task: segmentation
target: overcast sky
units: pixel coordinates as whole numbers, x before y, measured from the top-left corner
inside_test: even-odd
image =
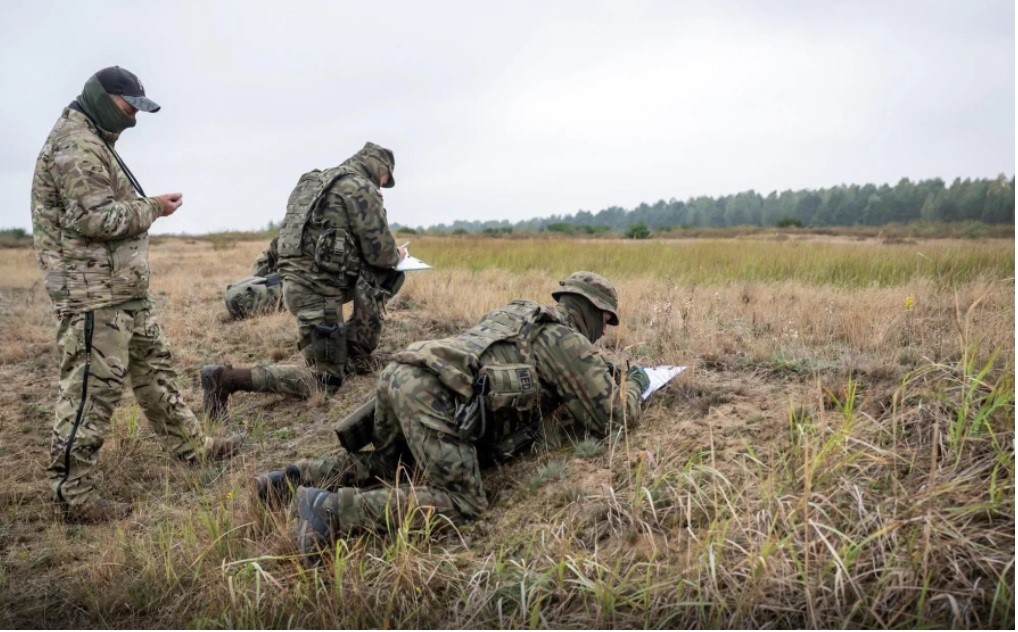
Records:
[[[701,195],[822,187],[843,183],[895,183],[901,178],[994,177],[1015,172],[1015,14],[1012,0],[902,1],[762,1],[404,2],[112,2],[34,2],[3,2],[0,26],[0,131],[0,227],[30,227],[30,184],[36,155],[58,115],[96,69],[117,64],[137,73],[162,112],[138,115],[139,124],[124,134],[117,148],[149,194],[183,191],[185,204],[172,218],[159,220],[152,232],[198,233],[228,229],[256,229],[281,219],[289,192],[304,171],[337,165],[370,140],[395,150],[397,187],[384,192],[390,221],[415,226],[465,219],[519,219]]]

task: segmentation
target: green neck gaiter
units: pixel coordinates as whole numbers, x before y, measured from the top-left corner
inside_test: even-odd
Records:
[[[96,76],[94,75],[89,78],[84,87],[81,95],[76,100],[88,116],[101,128],[109,133],[118,134],[126,129],[135,125],[136,121],[123,112],[104,89]]]
[[[601,338],[604,332],[603,312],[591,304],[589,300],[574,294],[564,294],[559,296],[558,301],[566,310],[581,333],[592,343]]]

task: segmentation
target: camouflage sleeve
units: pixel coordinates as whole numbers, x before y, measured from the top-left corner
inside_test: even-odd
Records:
[[[257,260],[252,270],[252,276],[259,277],[267,277],[277,271],[278,257],[278,253],[277,248],[278,238],[274,238],[270,243],[269,247],[265,250]]]
[[[63,228],[89,240],[108,241],[134,237],[145,233],[159,215],[160,207],[157,199],[140,197],[127,201],[117,201],[114,194],[111,167],[103,159],[104,148],[97,142],[78,138],[71,141],[65,146],[56,150],[53,159],[53,179],[66,211],[61,223]]]
[[[393,268],[399,263],[399,255],[395,240],[389,229],[386,211],[383,205],[382,197],[373,185],[364,184],[346,192],[344,198],[347,202],[349,219],[354,239],[358,243],[364,263],[379,268]],[[329,194],[331,204],[333,195],[338,195],[333,187]]]
[[[539,374],[543,382],[552,386],[558,399],[565,405],[572,416],[597,436],[605,437],[617,427],[632,427],[638,423],[641,413],[640,386],[633,381],[623,381],[624,388],[616,383],[609,364],[593,344],[575,330],[557,324],[543,326],[534,342],[534,350]]]

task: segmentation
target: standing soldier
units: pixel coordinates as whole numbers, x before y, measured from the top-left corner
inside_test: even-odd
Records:
[[[650,382],[642,368],[634,366],[622,375],[593,347],[608,325],[618,325],[618,295],[607,279],[590,272],[577,272],[562,282],[552,295],[559,304],[549,307],[520,299],[486,315],[478,325],[455,337],[411,344],[382,372],[377,383],[374,413],[355,427],[336,430],[348,452],[339,457],[306,460],[255,479],[260,500],[270,505],[288,500],[297,486],[298,548],[307,555],[347,533],[365,530],[383,530],[417,508],[440,514],[457,523],[475,519],[489,506],[480,474],[483,467],[507,459],[529,447],[538,435],[538,425],[561,405],[592,434],[601,437],[639,421],[642,394]],[[392,483],[400,463],[412,465],[424,480],[419,486],[401,485],[393,489],[378,489],[380,483]],[[368,443],[375,445],[373,451],[358,451]]]
[[[235,282],[227,286],[224,299],[228,312],[233,319],[240,320],[258,315],[272,313],[282,309],[282,279],[278,272],[278,257],[277,244],[278,238],[273,238],[268,247],[257,260],[252,270],[252,276]]]
[[[88,78],[81,95],[62,112],[38,156],[32,188],[32,212],[35,247],[47,290],[60,320],[57,344],[61,351],[60,386],[48,473],[56,499],[68,520],[90,522],[126,517],[131,509],[130,504],[106,501],[94,490],[92,474],[114,410],[128,378],[140,407],[171,453],[186,462],[230,456],[240,447],[242,435],[217,440],[203,434],[193,413],[188,409],[176,387],[177,378],[168,346],[155,319],[149,295],[148,229],[157,218],[171,215],[183,203],[180,192],[147,197],[113,147],[121,132],[136,124],[136,111],[157,112],[160,107],[146,96],[143,86],[134,74],[119,67],[108,67]]]
[[[391,151],[369,142],[356,154],[337,167],[323,171],[317,169],[302,176],[290,196],[278,238],[279,271],[283,281],[283,304],[298,320],[299,346],[307,366],[277,365],[249,368],[209,365],[201,370],[205,412],[216,419],[226,414],[229,394],[239,391],[283,393],[305,398],[320,387],[330,393],[340,386],[348,371],[370,372],[370,356],[379,343],[385,303],[403,282],[403,273],[393,269],[406,256],[406,248],[398,248],[388,226],[387,217],[379,187],[394,187],[394,156]],[[351,320],[344,322],[342,305],[353,301]]]

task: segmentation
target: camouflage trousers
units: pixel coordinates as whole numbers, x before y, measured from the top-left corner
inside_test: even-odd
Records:
[[[483,486],[476,447],[472,443],[461,441],[452,430],[455,403],[453,396],[432,373],[420,367],[391,363],[380,375],[377,385],[373,451],[298,461],[302,484],[329,489],[338,493],[338,521],[341,531],[384,530],[408,520],[417,525],[429,515],[441,515],[457,523],[474,519],[487,509],[488,503]]]
[[[57,341],[61,353],[60,384],[51,447],[51,461],[46,471],[58,502],[72,506],[89,502],[93,494],[93,475],[99,451],[109,430],[111,416],[122,395],[125,383],[129,379],[135,398],[150,424],[171,453],[185,460],[194,459],[208,441],[191,410],[186,406],[176,386],[177,374],[172,366],[170,351],[149,309],[125,310],[107,308],[64,317],[59,325]]]
[[[355,286],[338,297],[324,297],[300,284],[283,280],[283,304],[298,320],[298,346],[305,360],[305,366],[287,365],[270,365],[252,369],[253,386],[255,391],[281,393],[306,398],[318,389],[334,390],[342,381],[353,363],[366,363],[370,355],[378,346],[383,325],[385,304],[391,295],[388,291],[370,282],[364,275],[357,279]],[[344,322],[342,304],[352,301],[353,307],[350,318]]]

